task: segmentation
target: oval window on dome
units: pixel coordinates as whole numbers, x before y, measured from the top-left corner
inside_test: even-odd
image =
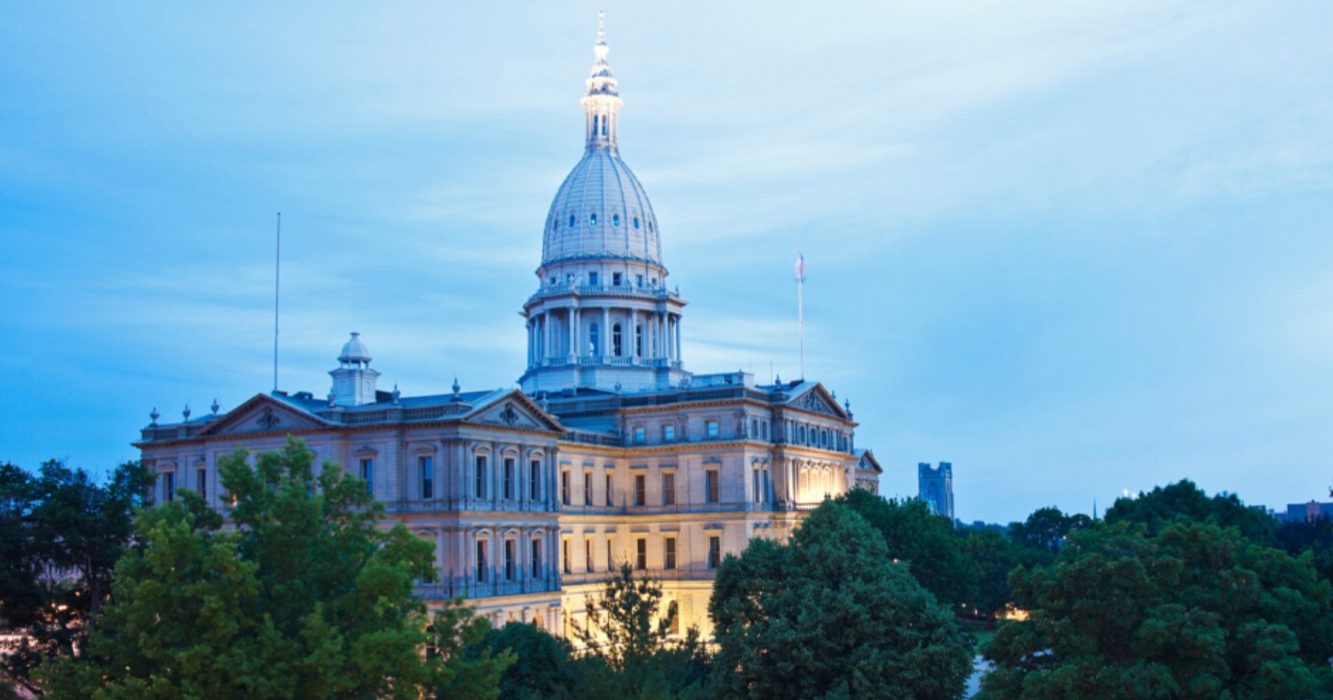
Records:
[[[589,220],[589,226],[597,226],[597,216],[596,212],[591,212]]]
[[[569,218],[569,225],[572,229],[576,224],[576,216],[572,213]]]
[[[613,215],[613,219],[612,220],[613,226],[614,226],[618,227],[620,223],[620,218],[618,214],[618,213]]]
[[[552,230],[558,230],[559,226],[559,217],[552,217]]]
[[[639,220],[637,216],[632,218],[632,223],[633,227],[637,230],[640,226]]]
[[[653,232],[653,224],[650,220],[648,223],[648,230],[649,232]]]

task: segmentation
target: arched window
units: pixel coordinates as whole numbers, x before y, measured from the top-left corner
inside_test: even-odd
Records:
[[[576,224],[576,216],[571,213],[569,217],[569,225],[572,229]]]
[[[596,135],[599,130],[599,116],[594,114],[593,119],[593,134]]]
[[[643,328],[642,324],[636,324],[635,329],[635,339],[636,355],[640,357],[644,356],[643,349]]]
[[[620,323],[614,323],[612,329],[613,355],[619,357],[623,355],[622,327]]]
[[[590,355],[595,356],[599,355],[599,344],[600,340],[598,323],[594,322],[589,325],[588,338],[589,336],[589,347]]]
[[[597,225],[597,215],[595,211],[590,214],[589,225],[591,227]]]
[[[637,216],[635,216],[632,220],[632,224],[635,229],[639,229],[640,225],[639,220]]]
[[[620,223],[620,218],[618,213],[614,214],[612,220],[613,226],[618,227]]]

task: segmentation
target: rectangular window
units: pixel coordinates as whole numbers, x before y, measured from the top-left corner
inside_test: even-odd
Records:
[[[516,541],[512,539],[506,539],[504,544],[505,548],[505,581],[511,581],[515,580],[516,568]]]
[[[755,469],[753,472],[753,499],[755,503],[762,503],[762,485],[761,470]]]
[[[503,498],[511,501],[514,497],[514,482],[515,458],[505,458],[503,464]]]
[[[589,539],[585,539],[585,570],[590,573],[594,571],[593,541],[590,537]]]
[[[719,472],[715,469],[710,469],[705,472],[706,476],[706,495],[706,503],[719,503]]]
[[[530,463],[530,473],[529,496],[530,500],[540,500],[541,461],[533,459]]]
[[[669,506],[674,505],[676,501],[675,494],[675,483],[674,472],[668,472],[663,474],[662,479],[662,493],[663,505]]]
[[[571,504],[570,495],[570,474],[568,470],[562,470],[561,475],[561,498],[562,504],[567,506]]]
[[[165,502],[169,502],[174,499],[175,477],[174,472],[162,472],[163,496]]]
[[[646,506],[646,475],[639,474],[634,476],[635,502],[636,506]]]
[[[644,287],[644,276],[640,274],[636,276],[636,282],[638,287]]]
[[[618,272],[614,272],[612,278],[612,286],[621,286],[623,278],[622,273]]]
[[[662,426],[662,442],[673,442],[675,439],[675,424],[667,424]]]
[[[197,480],[198,492],[205,501],[207,500],[207,468],[199,468],[197,471]]]
[[[366,482],[367,493],[373,494],[374,468],[374,460],[371,458],[364,458],[360,460],[360,476],[362,480]]]
[[[645,570],[647,567],[647,543],[646,538],[636,538],[636,563],[635,568],[639,570]]]
[[[430,456],[420,456],[418,460],[421,477],[421,496],[424,500],[433,498],[433,458]]]
[[[567,538],[562,541],[562,552],[563,556],[562,569],[566,574],[572,573],[572,566],[571,557],[570,542]]]
[[[593,271],[588,273],[588,284],[591,286],[598,286],[599,282],[599,276],[597,272]]]
[[[664,539],[664,569],[671,570],[676,569],[677,563],[676,542],[676,538],[672,537],[668,537]]]
[[[488,565],[487,560],[487,542],[484,540],[478,540],[476,544],[476,580],[479,582],[485,582],[487,578]]]
[[[593,475],[591,471],[585,471],[583,482],[584,490],[583,503],[586,505],[593,505]]]
[[[706,421],[705,425],[706,429],[706,437],[711,438],[715,438],[719,437],[720,433],[719,420],[711,419]]]
[[[606,542],[606,561],[607,563],[606,570],[610,571],[614,568],[613,549],[613,538],[608,538]]]
[[[605,502],[608,507],[613,505],[613,496],[614,492],[613,481],[613,474],[609,472],[605,474]]]
[[[542,551],[542,542],[538,539],[531,540],[531,577],[535,579],[543,578],[541,549]]]
[[[646,439],[645,428],[642,426],[635,426],[633,429],[633,440],[636,444],[640,444],[644,443]]]
[[[720,563],[721,556],[720,545],[720,536],[710,536],[708,550],[708,569],[716,569]]]
[[[669,632],[673,635],[680,635],[680,618],[679,607],[675,606],[668,609],[671,615],[669,626]]]
[[[478,454],[475,458],[475,497],[481,499],[486,497],[487,465],[487,456]]]

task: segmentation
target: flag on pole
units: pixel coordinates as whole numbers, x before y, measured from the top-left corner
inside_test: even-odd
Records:
[[[795,271],[796,281],[803,282],[805,275],[805,265],[803,255],[799,250],[795,265]]]

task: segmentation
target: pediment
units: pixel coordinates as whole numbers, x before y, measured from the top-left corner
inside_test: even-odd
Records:
[[[232,435],[252,433],[283,432],[293,432],[323,427],[327,424],[311,415],[263,395],[258,395],[222,417],[205,432],[210,435]]]
[[[821,384],[817,384],[805,392],[791,399],[788,404],[797,408],[825,415],[841,418],[847,418],[846,412]]]
[[[495,425],[518,429],[563,431],[563,427],[519,391],[512,391],[501,396],[490,404],[480,407],[466,418],[466,422]]]

